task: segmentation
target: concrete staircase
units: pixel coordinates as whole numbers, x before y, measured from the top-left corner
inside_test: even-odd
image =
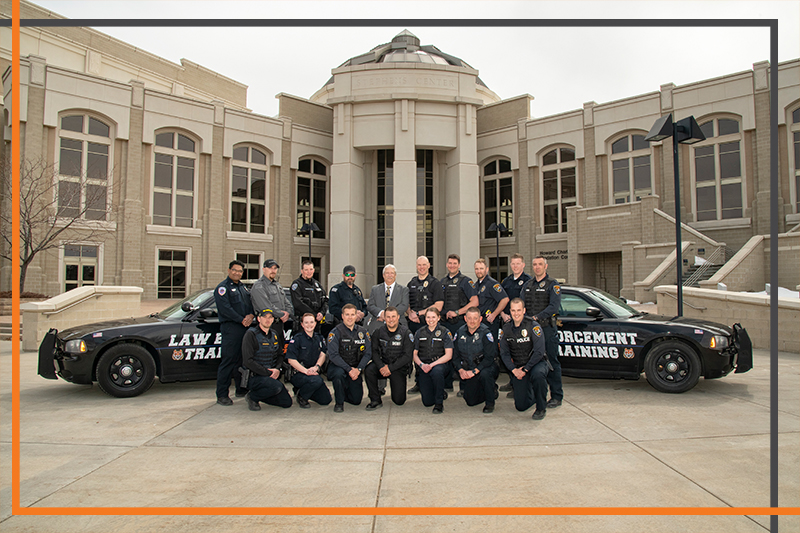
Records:
[[[11,340],[13,332],[11,318],[11,316],[0,316],[0,340]],[[20,339],[22,332],[20,323],[20,328],[18,332],[17,332]]]
[[[683,277],[684,286],[699,287],[699,282],[707,280],[714,276],[720,268],[724,267],[724,264],[713,264],[705,267],[707,269],[696,277],[695,274],[701,267],[697,265],[692,265],[684,272]]]

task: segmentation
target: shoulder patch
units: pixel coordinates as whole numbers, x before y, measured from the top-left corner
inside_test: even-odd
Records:
[[[533,332],[537,337],[541,337],[542,333],[542,331],[541,327],[537,325],[533,327]]]
[[[554,292],[557,294],[560,294],[560,285],[556,284],[553,288],[554,288]]]
[[[297,283],[293,283],[291,286],[292,291],[293,290],[297,290],[298,286],[298,284]]]
[[[331,290],[331,292],[338,292],[338,287],[333,287]]]
[[[486,338],[491,342],[494,342],[494,340],[493,336],[491,332],[489,332],[486,334]]]
[[[219,287],[217,291],[220,296],[224,296],[226,292],[226,288],[224,287]]]
[[[334,338],[335,337],[334,332],[330,332],[328,336],[328,342],[331,342]]]
[[[474,288],[474,281],[470,279],[468,282],[470,286]]]
[[[409,338],[412,343],[414,340],[414,334],[409,332]]]
[[[500,284],[495,284],[493,287],[494,290],[499,293],[501,292],[502,288]]]
[[[504,335],[504,330],[502,329],[500,329],[498,333],[498,341],[503,339]]]

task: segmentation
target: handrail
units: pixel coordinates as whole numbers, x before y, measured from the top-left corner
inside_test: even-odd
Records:
[[[707,310],[707,307],[701,307],[695,306],[690,303],[685,301],[685,298],[683,304],[686,305],[696,310]],[[660,293],[675,299],[677,302],[677,296],[667,292],[662,292],[664,293]]]
[[[724,252],[725,248],[724,246],[720,246],[709,256],[703,264],[699,266],[695,272],[690,277],[683,281],[683,286],[690,286],[700,279],[711,267],[715,265],[714,261],[722,254],[724,262]]]
[[[83,298],[64,307],[53,311],[45,311],[41,313],[44,315],[48,315],[57,314],[71,308],[88,300],[92,298],[100,298],[104,293],[92,293]]]

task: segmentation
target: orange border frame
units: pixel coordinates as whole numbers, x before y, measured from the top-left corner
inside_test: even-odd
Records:
[[[20,337],[12,334],[12,515],[36,516],[67,515],[195,515],[199,516],[220,515],[287,515],[292,516],[305,515],[404,516],[428,515],[435,516],[469,515],[507,516],[534,515],[607,516],[611,515],[650,516],[679,515],[683,516],[722,515],[775,516],[800,515],[800,507],[479,507],[248,507],[21,507],[20,502],[20,385],[19,381],[20,363]],[[16,149],[12,149],[13,184],[18,188],[20,163],[20,123],[19,119],[20,101],[20,21],[19,0],[12,0],[12,113],[12,142],[16,141]],[[20,296],[18,283],[12,286],[12,307],[17,312],[12,315],[12,332],[20,331]],[[12,243],[12,280],[17,279],[20,267],[20,242],[15,239]],[[20,230],[18,195],[12,194],[12,208],[13,212],[12,233],[16,235]]]

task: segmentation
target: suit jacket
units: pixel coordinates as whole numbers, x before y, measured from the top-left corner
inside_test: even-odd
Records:
[[[369,299],[367,303],[368,315],[367,329],[371,335],[385,323],[377,320],[378,315],[386,308],[386,284],[382,283],[372,287]],[[409,307],[409,292],[408,288],[396,282],[390,298],[389,305],[397,308],[400,315],[400,323],[407,326],[407,320],[405,316],[406,311]]]

